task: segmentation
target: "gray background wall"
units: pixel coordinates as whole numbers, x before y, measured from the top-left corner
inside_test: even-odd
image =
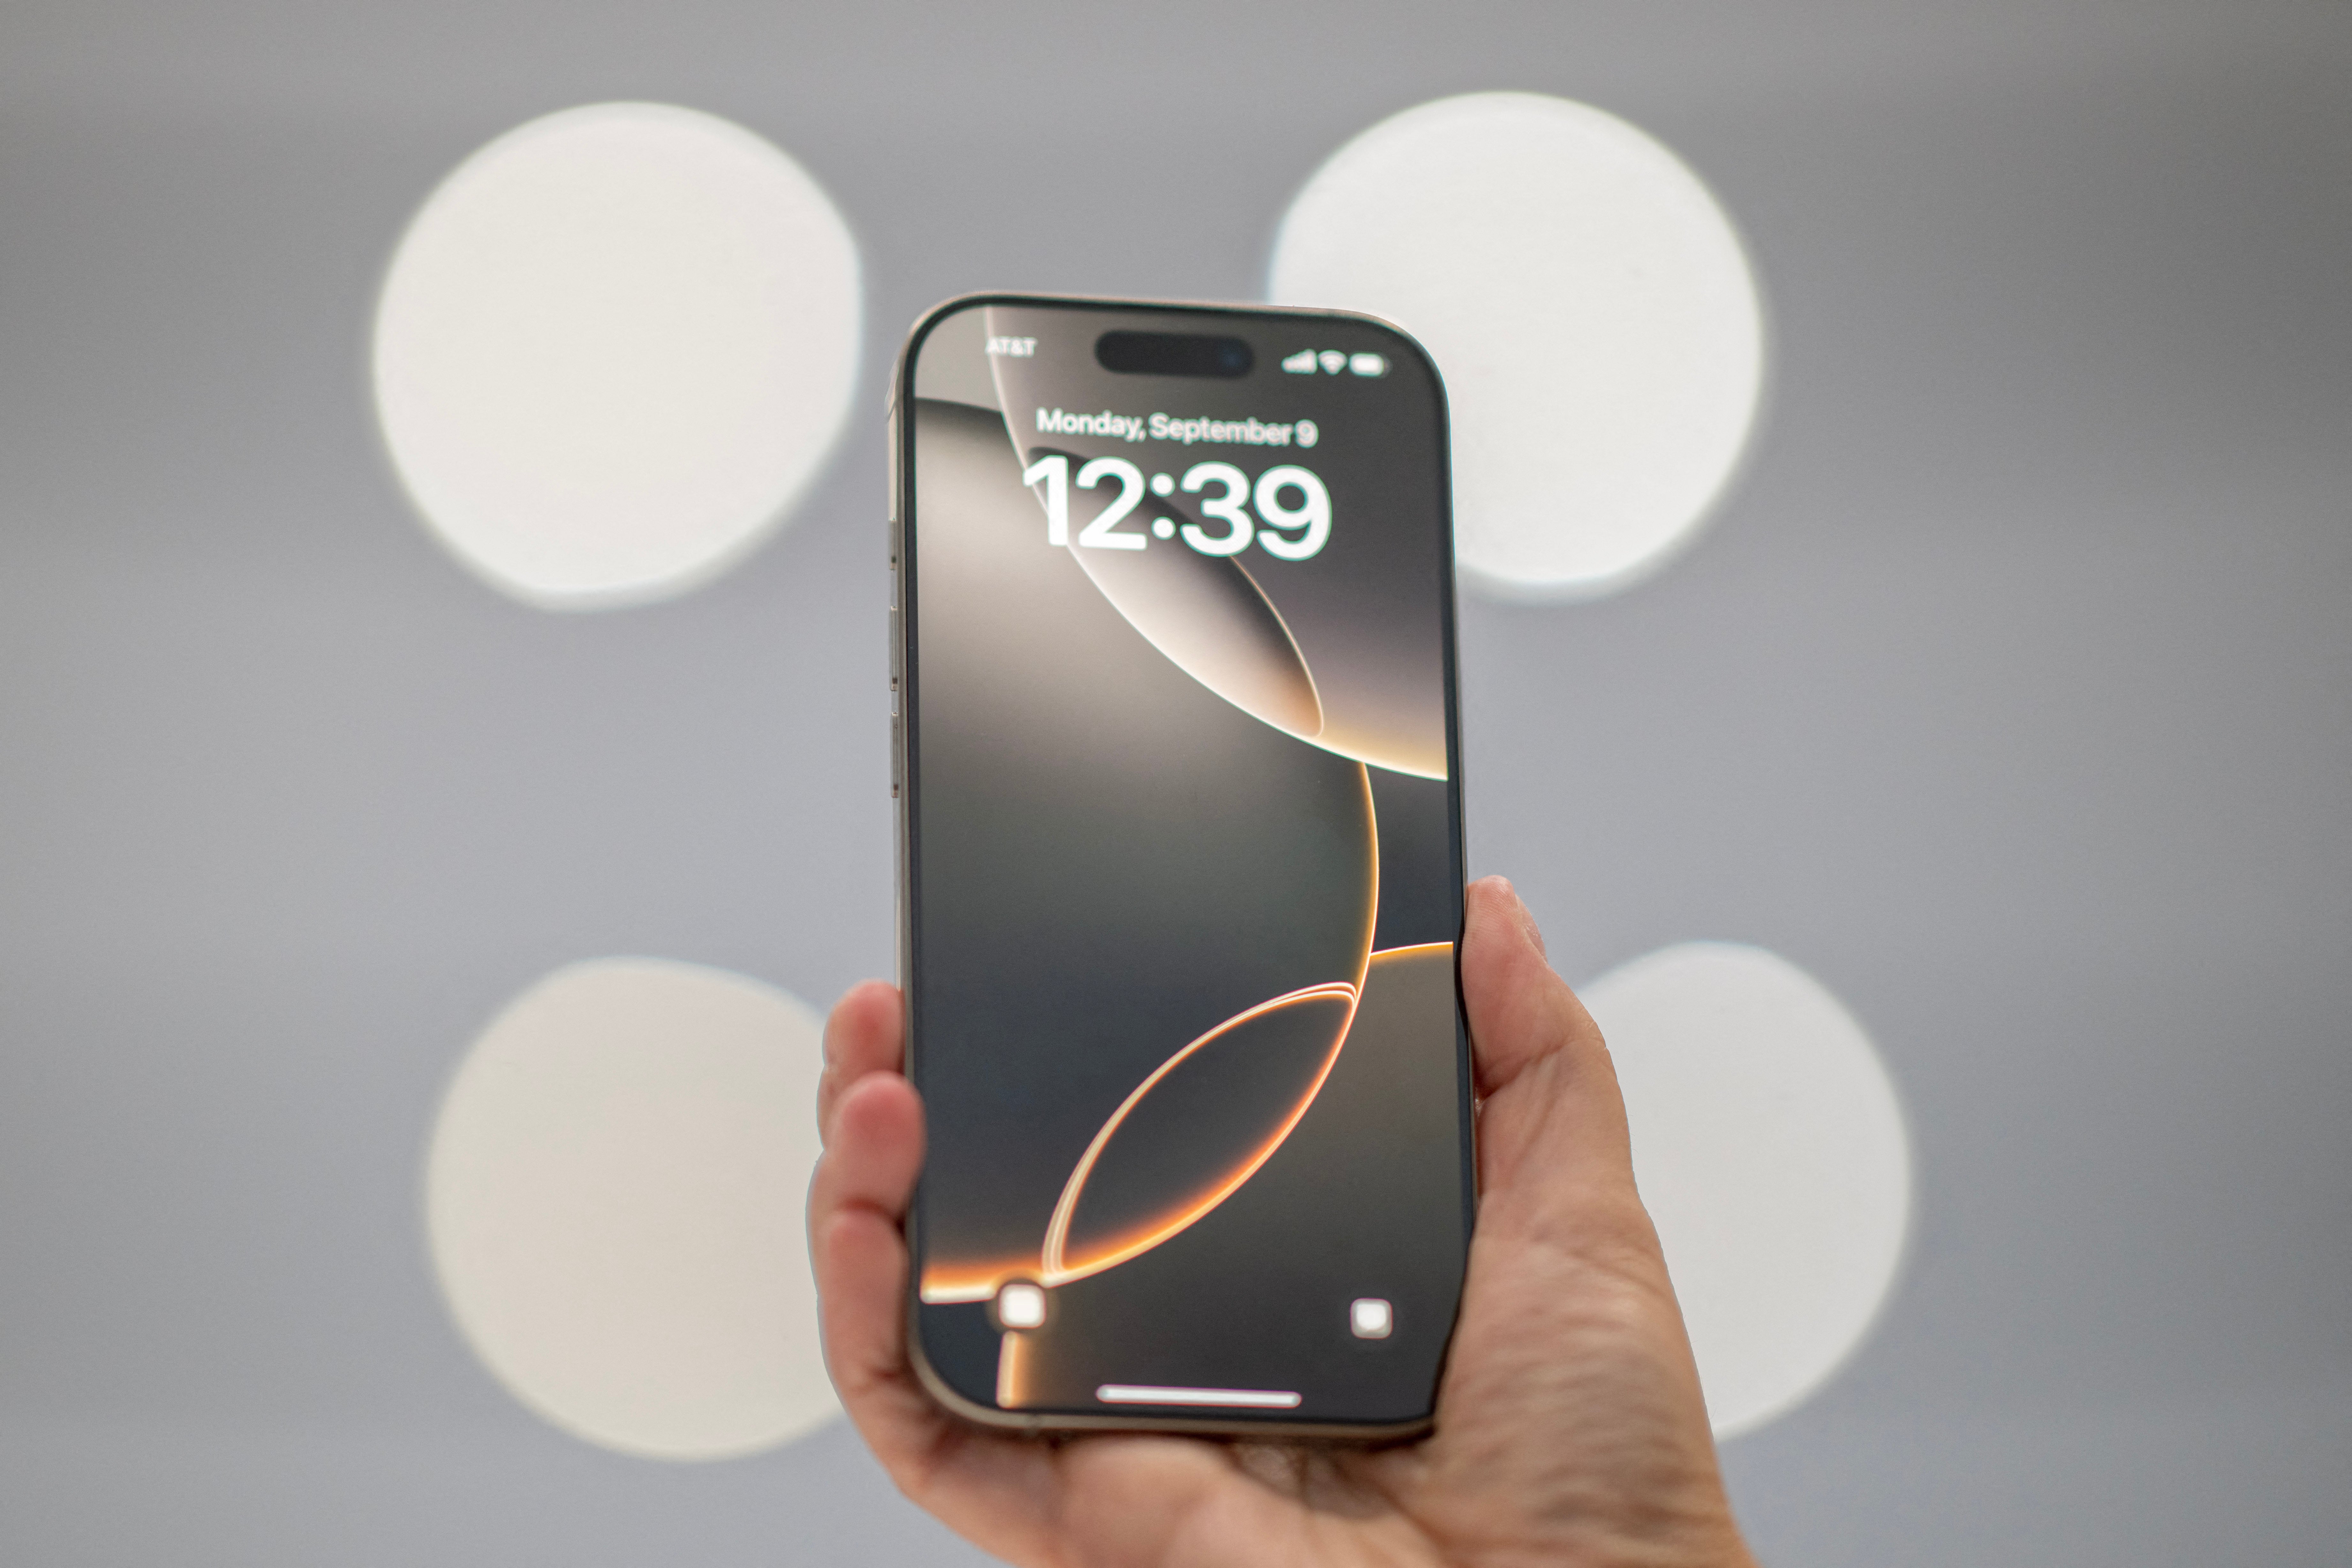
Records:
[[[1771,415],[1747,479],[1698,549],[1650,585],[1582,608],[1467,606],[1464,634],[1475,863],[1517,878],[1573,977],[1685,936],[1761,942],[1820,974],[1869,1026],[1906,1091],[1921,1163],[1918,1232],[1898,1297],[1854,1364],[1811,1405],[1727,1450],[1739,1506],[1767,1559],[1792,1564],[2340,1563],[2352,1531],[2352,10],[2324,3],[1300,6],[115,4],[16,5],[0,16],[0,1555],[20,1563],[955,1563],[973,1556],[899,1502],[844,1427],[754,1461],[673,1468],[602,1455],[543,1427],[488,1382],[448,1327],[418,1239],[418,1155],[438,1089],[470,1035],[517,988],[573,957],[644,951],[733,966],[819,1000],[888,963],[879,395],[897,333],[930,300],[977,286],[1248,297],[1284,202],[1328,150],[1382,114],[1439,94],[1501,85],[1562,93],[1626,114],[1686,155],[1743,224],[1767,287],[1778,350]],[[409,519],[377,453],[362,375],[379,269],[423,194],[467,152],[534,113],[614,96],[667,99],[731,116],[787,147],[834,193],[861,238],[870,289],[864,416],[794,525],[741,571],[673,605],[564,618],[500,601],[445,561]]]

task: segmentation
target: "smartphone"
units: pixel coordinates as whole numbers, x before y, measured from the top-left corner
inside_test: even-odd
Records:
[[[894,375],[891,408],[893,789],[898,799],[900,961],[910,1076],[928,1110],[928,1155],[909,1222],[912,1359],[934,1397],[971,1421],[1033,1431],[1134,1428],[1388,1439],[1427,1428],[1457,1309],[1475,1204],[1470,1061],[1456,973],[1464,877],[1445,395],[1432,360],[1402,331],[1362,314],[1005,295],[950,300],[916,324]]]

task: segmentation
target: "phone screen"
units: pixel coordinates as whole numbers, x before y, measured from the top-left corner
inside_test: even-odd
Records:
[[[1024,300],[950,306],[919,328],[898,389],[903,637],[903,931],[912,1076],[927,1104],[929,1147],[913,1223],[917,1339],[934,1386],[977,1415],[1362,1427],[1426,1420],[1458,1300],[1472,1205],[1467,1051],[1454,962],[1463,892],[1444,393],[1411,340],[1367,318],[1309,312],[1179,310]]]

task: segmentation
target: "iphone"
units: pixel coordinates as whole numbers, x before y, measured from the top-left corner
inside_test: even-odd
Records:
[[[1470,1065],[1457,978],[1464,868],[1445,397],[1431,359],[1400,330],[1356,313],[992,295],[943,304],[914,328],[893,380],[891,447],[893,785],[898,805],[900,958],[909,1074],[926,1106],[929,1152],[909,1223],[912,1355],[933,1396],[970,1420],[1036,1431],[1121,1427],[1385,1438],[1427,1427],[1459,1300],[1475,1202]]]

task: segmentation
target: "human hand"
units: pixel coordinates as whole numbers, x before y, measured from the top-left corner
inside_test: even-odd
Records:
[[[1548,963],[1533,919],[1500,878],[1469,888],[1461,973],[1476,1061],[1481,1196],[1465,1291],[1431,1436],[1411,1445],[1370,1450],[1123,1435],[1044,1441],[986,1430],[949,1416],[919,1386],[907,1358],[903,1220],[923,1155],[923,1108],[900,1069],[903,1013],[896,989],[871,982],[845,995],[829,1020],[818,1112],[826,1144],[813,1184],[809,1226],[829,1365],[846,1410],[902,1491],[980,1547],[1028,1568],[1424,1564],[1625,1564],[1751,1568],[1720,1480],[1697,1375],[1655,1233],[1635,1191],[1622,1100],[1599,1029]]]

